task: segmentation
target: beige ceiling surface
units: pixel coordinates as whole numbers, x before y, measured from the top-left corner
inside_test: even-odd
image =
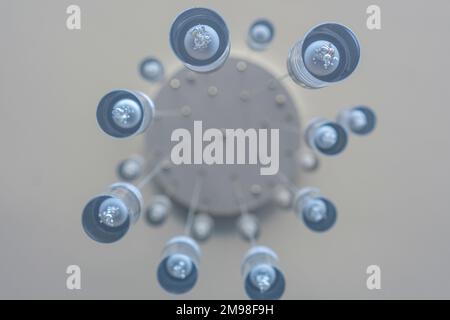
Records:
[[[317,91],[308,91],[285,82],[297,102],[303,123],[317,115],[332,117],[344,106],[367,103],[377,111],[379,122],[376,132],[367,138],[352,138],[349,148],[341,157],[323,160],[319,172],[299,177],[299,185],[315,185],[336,202],[340,214],[335,228],[327,234],[313,234],[290,212],[278,212],[263,221],[260,243],[271,246],[278,254],[288,282],[284,298],[450,298],[450,253],[448,246],[450,239],[450,171],[450,143],[448,74],[450,70],[448,31],[450,27],[450,3],[446,1],[365,1],[260,1],[110,1],[102,0],[44,1],[2,0],[0,4],[0,215],[0,298],[177,298],[163,292],[156,281],[156,268],[164,242],[184,229],[180,220],[172,217],[161,228],[153,228],[140,221],[120,243],[107,246],[95,244],[84,235],[80,223],[81,211],[86,201],[116,179],[115,166],[120,159],[143,150],[142,137],[121,141],[114,140],[101,133],[95,121],[95,110],[99,97],[112,88],[122,87],[135,88],[153,95],[157,89],[144,82],[137,73],[137,65],[144,56],[154,55],[162,59],[169,74],[180,66],[168,45],[168,30],[175,15],[189,6],[200,5],[214,9],[222,14],[230,29],[232,40],[232,53],[263,63],[280,75],[284,74],[288,48],[312,26],[323,21],[338,21],[350,26],[360,38],[362,53],[360,68],[343,84]],[[248,246],[236,233],[219,233],[204,245],[199,282],[192,292],[181,298],[245,298],[240,273],[240,260]],[[275,24],[277,34],[272,46],[266,52],[254,53],[245,47],[246,30],[257,17],[267,17]],[[69,32],[65,26],[67,5],[79,4],[82,11],[82,30]],[[382,8],[382,30],[370,32],[366,27],[366,7],[375,3]],[[66,266],[78,264],[82,271],[82,291],[66,290]],[[366,267],[372,264],[380,265],[382,272],[382,289],[370,291],[366,288]]]

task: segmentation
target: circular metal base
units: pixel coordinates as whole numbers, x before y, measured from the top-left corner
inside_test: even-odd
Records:
[[[299,117],[293,101],[288,92],[274,76],[262,67],[242,59],[229,58],[223,67],[216,72],[208,74],[198,74],[185,69],[178,71],[160,91],[155,98],[156,110],[155,121],[146,133],[146,145],[148,153],[158,159],[170,158],[171,150],[179,142],[171,142],[172,131],[179,128],[186,128],[192,135],[192,158],[194,142],[194,121],[201,120],[203,124],[203,132],[210,128],[225,129],[279,129],[279,172],[293,179],[297,173],[296,156],[300,141]],[[273,198],[274,187],[280,182],[277,175],[260,175],[260,165],[244,164],[184,164],[167,167],[153,180],[173,201],[187,208],[191,204],[195,183],[201,179],[200,195],[197,210],[210,213],[217,216],[233,216],[240,213],[240,203],[247,207],[249,211],[254,211],[270,202]],[[247,140],[247,155],[249,149]],[[204,142],[203,147],[209,144]]]

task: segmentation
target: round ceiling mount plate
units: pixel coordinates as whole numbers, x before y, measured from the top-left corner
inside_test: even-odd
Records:
[[[171,150],[178,142],[171,142],[172,131],[179,128],[186,128],[194,138],[194,121],[202,121],[203,132],[210,128],[225,129],[279,129],[279,171],[286,177],[295,178],[298,171],[296,157],[300,142],[300,129],[298,112],[291,96],[276,77],[264,68],[245,59],[229,58],[222,68],[213,73],[203,74],[194,73],[184,68],[175,73],[161,89],[154,100],[156,107],[156,118],[150,129],[146,133],[146,147],[149,157],[160,159],[170,158]],[[208,212],[216,216],[234,216],[240,213],[240,206],[244,205],[249,211],[254,212],[268,203],[273,199],[273,188],[281,182],[278,175],[261,175],[260,170],[262,166],[258,164],[182,164],[167,167],[153,180],[175,203],[187,208],[191,203],[197,181],[201,181],[197,211]],[[249,149],[246,139],[247,158]],[[209,144],[204,142],[203,147]]]

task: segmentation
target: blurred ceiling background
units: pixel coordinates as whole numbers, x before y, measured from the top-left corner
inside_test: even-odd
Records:
[[[133,1],[80,0],[60,1],[2,0],[0,4],[0,147],[0,298],[95,298],[176,299],[180,298],[237,299],[245,298],[240,272],[241,257],[249,246],[235,233],[219,233],[204,244],[199,282],[193,291],[179,298],[163,292],[156,280],[156,269],[164,242],[184,229],[178,218],[172,217],[160,228],[149,227],[142,219],[121,242],[108,246],[96,244],[84,235],[80,221],[81,211],[86,201],[116,180],[115,171],[118,161],[144,150],[142,137],[121,141],[111,139],[98,129],[95,118],[95,108],[100,97],[112,88],[125,87],[141,90],[153,96],[158,88],[145,82],[138,73],[138,64],[145,56],[154,55],[162,60],[169,75],[181,66],[169,48],[168,35],[171,22],[178,13],[191,6],[206,6],[219,12],[227,22],[232,38],[232,55],[248,57],[269,67],[275,74],[284,75],[288,48],[313,26],[323,21],[338,21],[351,27],[361,40],[362,56],[360,67],[347,81],[323,90],[307,91],[286,80],[286,85],[297,102],[302,123],[317,115],[333,118],[344,107],[360,104],[372,106],[378,114],[378,129],[366,139],[352,138],[348,150],[336,159],[322,159],[319,172],[299,176],[299,186],[314,185],[335,201],[340,213],[335,228],[325,234],[313,234],[290,212],[278,212],[263,221],[260,243],[268,245],[277,252],[287,279],[285,299],[344,298],[450,298],[450,258],[448,253],[450,213],[450,176],[449,109],[450,92],[447,88],[450,60],[446,57],[450,47],[446,32],[450,29],[450,2],[443,0],[428,2],[373,0],[317,1],[308,0],[190,1],[137,0]],[[276,37],[269,49],[261,53],[248,51],[245,41],[249,25],[260,16],[270,19],[276,27]],[[366,28],[366,9],[371,3],[381,6],[382,30],[372,32]],[[382,272],[382,289],[370,291],[366,288],[366,267],[373,264],[380,265]],[[66,290],[66,266],[78,264],[82,271],[82,290]],[[81,6],[82,30],[66,30],[66,9],[71,3]]]

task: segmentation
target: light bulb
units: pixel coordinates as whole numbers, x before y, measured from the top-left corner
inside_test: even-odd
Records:
[[[358,135],[366,135],[370,133],[375,129],[376,123],[376,116],[374,112],[371,108],[364,106],[360,106],[347,109],[340,112],[337,118],[338,123],[352,133]]]
[[[290,191],[285,185],[279,184],[277,185],[276,185],[273,191],[273,199],[276,204],[280,207],[285,209],[289,208],[292,202],[292,195]]]
[[[220,41],[217,32],[209,26],[205,25],[197,25],[193,27],[186,33],[184,41],[184,45],[187,53],[192,57],[199,60],[205,60],[209,59],[215,55],[219,48]]]
[[[352,131],[357,131],[363,129],[367,124],[367,119],[365,115],[362,111],[358,110],[353,110],[351,113],[350,123],[349,124]]]
[[[169,274],[175,278],[180,279],[184,279],[188,276],[189,276],[192,271],[193,265],[191,259],[187,256],[183,254],[173,254],[167,259],[166,266],[169,273]]]
[[[257,42],[263,43],[268,41],[269,40],[271,36],[271,32],[269,28],[265,25],[261,24],[260,24],[253,26],[253,28],[251,29],[251,33],[252,39],[253,39]]]
[[[305,57],[305,62],[306,66],[311,73],[318,76],[325,76],[333,73],[337,69],[339,65],[340,55],[338,50],[335,45],[328,41],[319,40],[312,43],[307,47],[304,55]]]
[[[192,228],[192,233],[195,238],[200,241],[204,241],[208,239],[211,235],[213,231],[214,225],[214,220],[209,214],[205,213],[197,213],[193,221]]]
[[[119,199],[111,197],[101,203],[99,210],[98,217],[100,222],[110,227],[117,227],[125,223],[128,216],[128,211],[124,203]]]
[[[298,155],[299,159],[299,163],[302,169],[306,171],[312,171],[316,170],[319,166],[319,160],[315,153],[306,151],[304,150]]]
[[[247,44],[248,42],[249,47],[255,50],[264,50],[272,42],[274,35],[274,27],[270,21],[263,19],[261,19],[254,22],[250,27],[248,33]]]
[[[314,199],[310,201],[309,201],[307,205],[304,209],[305,220],[306,219],[314,223],[317,223],[325,219],[326,219],[327,209],[325,202],[319,199]]]
[[[82,226],[86,234],[93,240],[102,243],[112,243],[122,238],[128,231],[131,225],[138,220],[142,206],[142,196],[139,190],[131,184],[125,183],[115,183],[109,187],[105,194],[97,196],[90,200],[83,209],[82,218]]]
[[[278,258],[274,251],[267,247],[263,246],[254,246],[245,254],[242,264],[242,272],[244,280],[244,287],[247,294],[251,299],[264,300],[271,300],[278,299],[283,295],[285,288],[285,281],[283,273],[278,267]]]
[[[292,80],[305,88],[316,89],[325,87],[343,80],[350,76],[355,70],[359,62],[360,56],[360,49],[358,40],[352,31],[348,28],[340,24],[334,23],[326,23],[315,27],[306,34],[304,38],[295,43],[290,49],[287,61],[287,66],[289,74]]]
[[[198,276],[198,265],[201,252],[199,246],[192,238],[184,236],[178,236],[171,239],[166,245],[163,252],[163,258],[160,263],[157,270],[157,279],[162,288],[171,293],[180,294],[190,291],[196,284]]]
[[[253,214],[248,213],[250,214],[244,214],[240,215],[237,221],[237,226],[238,230],[244,239],[251,241],[251,240],[255,240],[259,236],[260,230],[260,224],[258,218]]]
[[[123,99],[116,102],[112,108],[111,112],[113,121],[117,125],[122,128],[128,129],[133,127],[137,125],[141,120],[142,116],[142,112],[140,106],[136,101],[129,99]]]
[[[156,203],[149,207],[147,212],[147,216],[149,220],[152,224],[158,224],[162,222],[166,219],[168,211],[168,207],[161,203]]]
[[[315,135],[315,142],[318,147],[324,149],[329,149],[331,148],[337,143],[338,139],[338,134],[334,128],[328,125],[325,125],[318,128]]]
[[[338,154],[342,152],[345,148],[347,146],[348,138],[346,131],[340,124],[330,121],[322,119],[315,119],[311,121],[307,127],[305,134],[305,138],[308,146],[324,155],[329,156],[333,156]]]
[[[152,199],[151,203],[147,209],[147,219],[151,224],[156,225],[163,223],[166,219],[172,207],[172,203],[168,197],[164,195],[157,195]]]
[[[132,156],[129,158],[124,160],[120,163],[119,164],[117,170],[118,176],[122,179],[126,181],[130,181],[134,180],[140,176],[142,172],[144,159],[142,157],[138,156]]]
[[[250,279],[253,285],[259,289],[261,293],[268,291],[276,280],[276,273],[273,267],[267,264],[263,264],[256,265],[250,272]]]
[[[164,75],[164,67],[162,64],[158,59],[154,58],[148,58],[141,62],[140,69],[141,76],[148,81],[152,82],[156,82],[162,79]]]
[[[322,196],[317,188],[306,187],[297,191],[293,204],[293,208],[296,213],[298,218],[303,220],[306,226],[313,231],[320,232],[327,231],[335,224],[337,217],[337,211],[335,205],[328,199]]]
[[[178,15],[172,25],[170,32],[170,44],[175,54],[183,63],[188,69],[198,72],[211,72],[221,67],[225,62],[230,52],[230,44],[229,31],[224,21],[219,14],[209,9],[203,8],[191,8]]]
[[[107,134],[113,137],[120,138],[125,138],[142,133],[148,127],[152,121],[154,116],[154,103],[142,92],[119,89],[110,92],[103,97],[99,103],[97,109],[97,121],[101,129]]]

